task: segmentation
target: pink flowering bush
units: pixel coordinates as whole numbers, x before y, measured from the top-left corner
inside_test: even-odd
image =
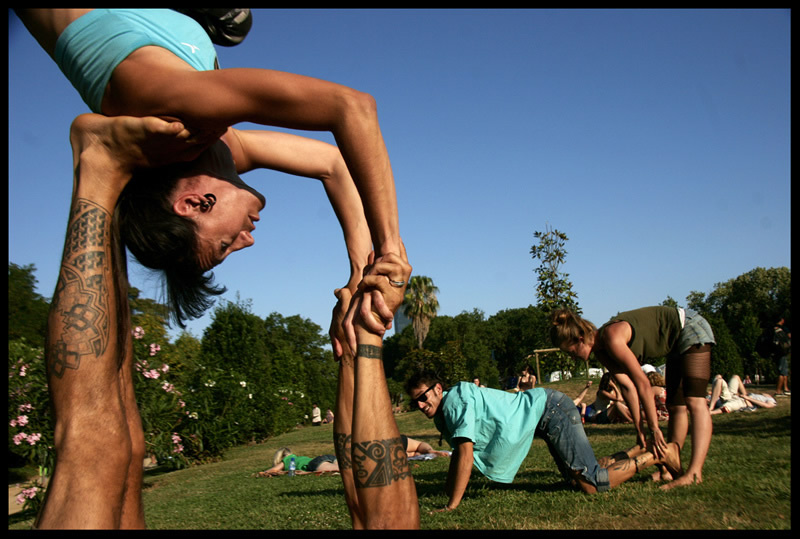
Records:
[[[157,343],[147,342],[145,331],[138,326],[133,329],[134,369],[134,385],[145,437],[146,455],[159,464],[174,468],[183,468],[192,463],[192,451],[197,441],[192,423],[192,410],[187,410],[180,381],[170,376],[170,366],[161,359],[161,346]]]
[[[53,468],[54,457],[52,445],[53,427],[42,349],[30,346],[23,340],[9,342],[9,379],[8,422],[9,452],[17,455],[29,463],[39,467],[40,475],[46,475]],[[38,510],[43,498],[43,491],[40,478],[35,478],[24,485],[25,489],[17,498],[17,502],[24,505],[24,509]]]

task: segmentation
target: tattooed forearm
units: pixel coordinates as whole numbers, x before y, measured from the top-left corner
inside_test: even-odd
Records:
[[[357,347],[357,357],[381,359],[382,357],[382,349],[380,346],[368,345],[363,345],[359,344]]]
[[[58,378],[62,377],[66,369],[78,369],[83,358],[101,356],[106,350],[109,340],[109,294],[107,285],[109,274],[107,247],[111,216],[105,209],[88,200],[78,199],[71,212],[60,273],[51,305],[51,313],[47,354],[48,371]]]
[[[344,433],[334,433],[334,447],[340,470],[347,470],[352,468],[351,455],[351,435]]]
[[[406,453],[400,437],[383,440],[373,440],[354,444],[352,449],[354,476],[357,488],[379,487],[388,486],[394,481],[399,481],[411,476]]]

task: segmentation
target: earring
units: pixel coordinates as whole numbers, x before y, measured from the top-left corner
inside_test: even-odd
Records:
[[[216,203],[216,199],[215,195],[211,193],[204,194],[205,200],[200,203],[201,211],[205,212],[211,209]]]

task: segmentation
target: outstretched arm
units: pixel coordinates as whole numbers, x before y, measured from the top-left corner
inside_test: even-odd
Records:
[[[602,334],[605,344],[605,348],[611,357],[615,367],[612,371],[619,384],[622,395],[633,417],[638,434],[640,445],[645,446],[646,439],[641,427],[638,413],[640,401],[644,412],[646,421],[654,440],[654,450],[658,458],[663,458],[667,449],[667,442],[659,426],[657,413],[654,400],[650,397],[650,383],[640,366],[636,357],[627,345],[632,335],[630,325],[625,322],[618,322],[608,326]]]
[[[446,490],[449,497],[449,502],[444,510],[453,510],[460,504],[468,484],[470,477],[473,464],[473,442],[467,439],[462,438],[458,438],[453,441],[456,445],[450,465],[446,483]]]

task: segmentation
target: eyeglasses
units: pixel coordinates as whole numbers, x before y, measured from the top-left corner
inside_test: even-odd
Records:
[[[435,383],[430,386],[422,393],[417,397],[410,400],[410,406],[413,408],[419,409],[419,402],[427,402],[428,398],[427,393],[437,385],[437,383]]]

